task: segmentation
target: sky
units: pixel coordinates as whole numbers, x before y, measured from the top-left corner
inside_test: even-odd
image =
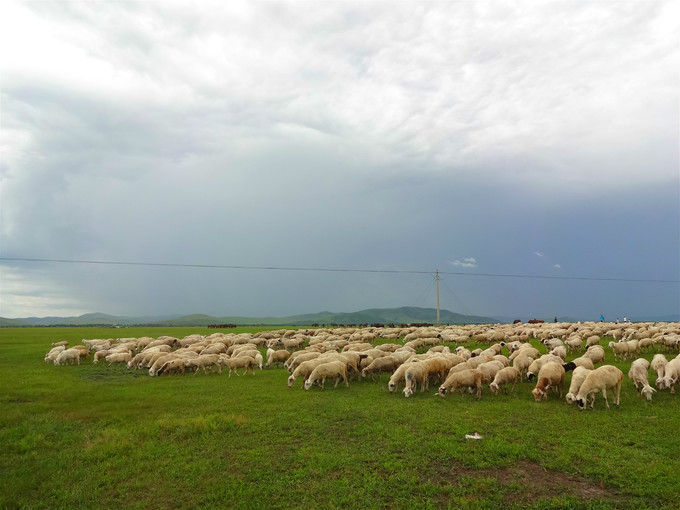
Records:
[[[74,316],[93,311],[132,316],[202,313],[218,316],[280,317],[321,311],[350,312],[369,308],[436,307],[435,270],[440,272],[440,307],[456,312],[492,316],[610,318],[627,316],[630,320],[680,313],[680,43],[680,4],[672,1],[620,1],[280,2],[25,1],[0,4],[0,317]]]

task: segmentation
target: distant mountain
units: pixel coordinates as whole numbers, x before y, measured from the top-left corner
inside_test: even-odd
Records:
[[[5,327],[31,326],[107,326],[122,325],[177,326],[205,326],[216,324],[287,326],[302,326],[316,324],[385,324],[436,323],[436,309],[430,308],[403,307],[386,309],[370,309],[347,313],[336,313],[327,311],[311,314],[283,317],[218,317],[202,314],[195,314],[183,316],[141,317],[121,317],[100,313],[90,313],[77,317],[55,317],[15,319],[0,319],[0,326]],[[440,324],[492,323],[497,321],[489,317],[461,315],[447,310],[440,310]]]
[[[15,319],[0,318],[0,327],[55,326],[162,326],[170,327],[187,326],[206,326],[216,324],[234,324],[238,326],[260,325],[269,326],[291,326],[363,324],[402,324],[425,323],[436,324],[436,308],[401,307],[400,308],[370,309],[355,312],[341,313],[326,311],[316,313],[283,317],[216,317],[203,314],[129,317],[123,316],[115,316],[103,313],[90,313],[75,317],[48,317],[40,318],[34,317]],[[528,316],[506,317],[490,317],[459,314],[448,310],[440,310],[440,324],[473,324],[512,323],[516,318],[526,322],[530,319],[534,318],[552,322],[555,317],[532,317]],[[641,322],[673,322],[680,321],[680,314],[669,314],[664,316],[648,317],[635,317],[631,320]],[[597,320],[593,318],[558,317],[558,322],[571,322]]]

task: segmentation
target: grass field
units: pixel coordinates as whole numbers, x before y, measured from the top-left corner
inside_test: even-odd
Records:
[[[123,366],[92,365],[90,358],[79,366],[55,366],[42,361],[52,342],[114,336],[177,336],[215,331],[199,328],[96,329],[92,328],[0,328],[0,508],[10,508],[466,508],[680,508],[680,396],[658,391],[651,402],[638,398],[630,381],[625,378],[620,407],[607,411],[598,395],[594,411],[582,411],[555,397],[537,404],[529,392],[535,385],[523,382],[514,394],[494,396],[485,389],[483,398],[434,395],[436,388],[408,399],[387,391],[388,375],[332,389],[303,391],[286,387],[287,371],[273,368],[242,377],[210,374],[150,378],[146,371],[129,371]],[[630,363],[615,363],[608,349],[608,362],[627,372]],[[464,438],[476,431],[484,437],[479,441]]]

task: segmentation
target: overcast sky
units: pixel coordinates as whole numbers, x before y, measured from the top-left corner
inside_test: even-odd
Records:
[[[462,313],[506,316],[639,318],[680,312],[679,7],[673,1],[468,1],[448,2],[117,2],[5,1],[0,7],[1,85],[0,268],[0,317],[77,315],[92,311],[129,315],[205,313],[218,316],[280,316],[321,311],[347,312],[375,307],[436,306],[434,270],[439,268],[441,307]],[[18,261],[9,258],[232,266],[247,268],[144,266]],[[389,272],[254,270],[263,267],[357,269]],[[493,275],[543,276],[552,278],[513,278]]]

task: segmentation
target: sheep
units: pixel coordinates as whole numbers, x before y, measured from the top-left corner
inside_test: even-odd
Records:
[[[153,356],[155,359],[151,365],[149,369],[149,375],[153,377],[157,375],[157,371],[162,367],[164,363],[173,359],[177,358],[177,355],[173,353],[169,354],[164,353],[160,353],[158,357]]]
[[[566,361],[567,351],[565,347],[563,346],[560,346],[556,347],[550,351],[550,354],[560,357],[563,361]]]
[[[514,367],[519,371],[522,376],[526,373],[527,369],[530,367],[534,360],[534,358],[530,356],[526,355],[522,355],[514,358],[512,365]]]
[[[520,348],[511,353],[508,358],[510,361],[514,361],[516,357],[524,355],[530,357],[534,359],[538,359],[541,355],[539,351],[530,344],[522,344]]]
[[[600,344],[600,337],[597,335],[592,335],[586,338],[586,350],[591,347]]]
[[[219,374],[222,373],[221,355],[217,354],[208,354],[204,355],[203,354],[195,358],[185,360],[185,370],[193,370],[196,376],[201,369],[206,373],[209,367],[212,371],[213,366],[217,368]]]
[[[69,348],[71,349],[66,349],[60,352],[54,361],[54,365],[64,365],[68,362],[74,363],[80,365],[80,350],[73,348]]]
[[[157,374],[159,376],[163,374],[176,373],[181,372],[183,376],[185,373],[185,359],[178,358],[166,362],[158,371]]]
[[[253,376],[255,373],[255,369],[258,365],[256,359],[249,356],[243,356],[245,357],[231,358],[228,359],[224,357],[220,358],[220,363],[229,367],[229,371],[228,376],[230,377],[231,373],[235,372],[238,377],[238,368],[245,368],[243,375],[246,375],[250,368]]]
[[[657,378],[655,384],[659,389],[664,389],[664,384],[663,380],[665,373],[665,369],[668,362],[667,358],[662,354],[656,354],[653,358],[650,366],[657,373]]]
[[[576,401],[581,409],[585,410],[587,406],[588,397],[592,395],[591,404],[591,409],[594,408],[595,393],[601,391],[606,404],[606,408],[610,409],[605,390],[614,388],[616,392],[615,400],[615,404],[618,408],[620,401],[620,394],[623,377],[623,372],[619,369],[611,365],[603,365],[589,373],[580,388],[576,397]]]
[[[588,347],[582,357],[590,358],[593,364],[604,363],[605,359],[605,352],[603,347],[599,345],[593,345],[595,346]]]
[[[511,383],[513,384],[511,391],[514,391],[517,381],[520,379],[521,375],[519,371],[516,367],[513,366],[509,367],[505,367],[497,372],[493,380],[489,385],[489,389],[496,395],[498,395],[500,386],[503,386],[504,391],[507,395],[507,385]]]
[[[483,374],[483,382],[488,384],[492,382],[499,371],[504,368],[503,364],[500,361],[494,360],[478,365],[477,367]]]
[[[663,381],[664,388],[670,388],[670,393],[673,394],[675,393],[675,386],[680,379],[680,355],[668,361],[666,365],[664,374]]]
[[[580,366],[586,368],[590,370],[594,370],[594,364],[592,359],[590,358],[581,356],[581,357],[576,358],[570,363],[573,363],[576,367]]]
[[[652,394],[657,391],[648,384],[648,371],[650,367],[650,362],[643,358],[634,360],[627,375],[633,383],[639,395],[644,395],[648,400],[652,400]]]
[[[547,398],[549,388],[559,388],[559,398],[562,398],[563,385],[565,374],[565,370],[560,362],[549,361],[540,368],[537,379],[538,379],[536,387],[532,390],[532,394],[537,402]]]
[[[51,349],[46,355],[44,359],[45,362],[50,362],[54,363],[55,359],[58,357],[59,353],[65,350],[65,346],[61,345],[60,346],[56,346]]]
[[[388,383],[388,390],[392,393],[398,389],[400,383],[404,381],[406,371],[409,367],[410,361],[406,361],[395,370],[392,375]]]
[[[581,351],[583,347],[583,340],[580,336],[571,337],[564,342],[566,348],[570,351]]]
[[[286,350],[274,350],[270,348],[267,351],[267,361],[265,365],[268,368],[272,363],[276,364],[280,363],[283,367],[283,363],[290,357],[290,352]]]
[[[284,366],[291,374],[302,362],[318,358],[322,354],[319,352],[313,352],[297,351],[293,353],[284,364]]]
[[[448,392],[453,392],[461,388],[461,395],[463,389],[474,386],[477,391],[477,399],[481,399],[482,393],[482,380],[484,376],[480,370],[476,369],[468,369],[457,372],[451,373],[439,388],[438,392],[441,397],[445,397]]]
[[[131,359],[131,355],[129,351],[127,352],[118,352],[110,354],[104,358],[109,364],[109,366],[115,363],[128,363]]]
[[[628,357],[629,349],[629,344],[626,342],[613,342],[613,341],[608,344],[611,350],[613,351],[615,358],[620,360]]]
[[[573,404],[576,400],[576,396],[580,388],[584,381],[587,376],[593,369],[589,369],[581,366],[577,366],[577,367],[573,369],[573,373],[571,379],[570,386],[568,392],[565,397],[568,404]]]
[[[427,364],[423,362],[416,362],[410,364],[404,375],[405,381],[405,387],[403,391],[406,398],[414,394],[419,382],[421,385],[421,393],[428,387],[429,379],[429,372]]]
[[[349,386],[346,374],[347,365],[341,361],[333,361],[321,364],[315,368],[304,383],[305,390],[309,390],[311,386],[320,382],[321,390],[325,389],[324,388],[326,378],[335,377],[336,381],[334,388],[338,385],[340,379],[344,380],[347,387]]]
[[[539,372],[543,365],[549,362],[554,362],[562,365],[563,361],[560,357],[549,354],[546,354],[533,361],[527,370],[527,380],[531,381]]]
[[[374,374],[388,371],[392,372],[401,364],[395,357],[391,356],[379,357],[381,358],[374,359],[372,363],[361,371],[361,375],[364,379],[370,374],[372,378],[375,381]]]
[[[288,386],[292,387],[295,380],[299,377],[303,377],[303,383],[300,389],[304,389],[304,383],[311,374],[314,369],[318,366],[324,363],[328,363],[328,360],[323,358],[317,358],[315,359],[307,360],[300,363],[295,369],[288,379]]]
[[[65,341],[60,341],[52,343],[51,346],[54,347],[64,347],[64,348],[68,345],[68,341],[67,341],[63,340]]]

